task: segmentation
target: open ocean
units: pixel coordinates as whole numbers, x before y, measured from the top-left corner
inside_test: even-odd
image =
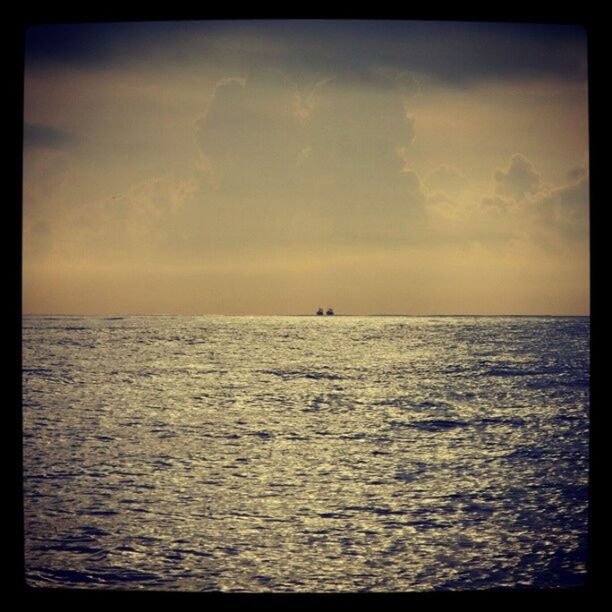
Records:
[[[209,316],[23,317],[23,446],[26,580],[30,585],[109,589],[307,592],[404,591],[558,587],[583,584],[586,579],[589,467],[589,317],[243,317]]]

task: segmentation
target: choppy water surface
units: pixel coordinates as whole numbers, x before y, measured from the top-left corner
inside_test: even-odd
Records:
[[[580,584],[585,580],[588,486],[589,318],[373,317],[23,317],[25,545],[27,580],[31,585],[172,590],[282,591],[401,591],[506,587],[544,587]]]

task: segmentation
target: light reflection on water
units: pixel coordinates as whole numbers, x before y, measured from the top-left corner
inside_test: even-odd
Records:
[[[581,584],[585,578],[588,482],[589,318],[209,317],[23,318],[25,545],[28,583],[35,585],[183,590],[278,591],[402,591]]]

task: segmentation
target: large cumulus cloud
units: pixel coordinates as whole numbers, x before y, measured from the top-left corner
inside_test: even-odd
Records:
[[[509,167],[506,171],[502,170],[497,170],[494,175],[496,186],[496,193],[503,196],[507,196],[517,200],[521,200],[528,194],[532,194],[538,191],[540,176],[533,168],[532,163],[523,156],[519,154],[515,154],[511,159]]]
[[[406,106],[415,89],[408,75],[393,72],[381,78],[381,86],[373,91],[351,86],[352,80],[341,74],[319,78],[305,89],[283,72],[257,70],[242,78],[225,79],[218,87],[207,111],[197,124],[197,142],[206,165],[209,182],[202,190],[203,214],[206,224],[212,223],[211,206],[217,206],[216,218],[234,215],[236,225],[225,230],[246,235],[246,230],[239,232],[241,225],[249,225],[254,233],[262,231],[262,217],[278,232],[272,239],[282,240],[282,232],[298,241],[325,238],[329,243],[364,240],[410,239],[411,229],[423,213],[424,197],[418,176],[408,169],[398,150],[408,151],[414,136],[414,119],[407,114]]]

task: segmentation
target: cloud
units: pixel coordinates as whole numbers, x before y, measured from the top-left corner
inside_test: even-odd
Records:
[[[570,182],[560,187],[555,188],[544,194],[534,201],[531,207],[543,232],[548,236],[552,232],[557,232],[567,239],[588,239],[589,223],[589,183],[587,173],[570,171],[568,175]]]
[[[566,173],[566,177],[569,183],[577,183],[586,178],[587,176],[587,172],[586,168],[582,166],[577,167],[573,168]]]
[[[192,250],[190,229],[193,225],[193,217],[188,214],[193,207],[192,199],[198,190],[199,180],[197,176],[184,177],[168,174],[151,178],[132,185],[126,192],[92,201],[85,205],[63,213],[70,221],[70,235],[65,238],[63,248],[70,248],[81,256],[94,260],[101,257],[108,261],[120,261],[128,255],[133,261],[153,261],[161,263],[170,253],[174,258]]]
[[[503,211],[507,210],[509,206],[508,202],[503,199],[499,197],[484,197],[482,200],[482,204],[486,210],[490,210]]]
[[[299,95],[296,84],[279,71],[251,71],[246,80],[226,79],[217,88],[207,112],[197,123],[197,141],[201,151],[217,169],[233,180],[238,176],[259,183],[274,175],[278,180],[288,177],[296,164],[311,164],[304,172],[320,170],[324,176],[333,172],[336,183],[358,179],[360,171],[388,178],[400,170],[394,151],[397,145],[409,146],[414,138],[414,120],[405,116],[399,96],[391,90],[377,98],[350,90],[330,77],[317,81],[307,96]]]
[[[412,169],[409,151],[407,147],[401,146],[396,149],[397,154],[403,162],[401,173],[402,180],[406,190],[410,195],[410,200],[414,208],[419,209],[424,206],[428,198],[425,187],[422,182],[418,174]]]
[[[406,116],[401,88],[369,89],[355,88],[344,80],[330,77],[319,79],[301,96],[296,82],[289,74],[274,70],[252,70],[243,81],[226,79],[217,88],[206,113],[196,124],[196,140],[205,165],[208,182],[203,183],[200,193],[201,208],[197,213],[203,231],[208,236],[214,227],[221,227],[228,240],[254,244],[264,235],[272,245],[292,240],[296,243],[353,243],[360,241],[407,240],[414,234],[414,225],[423,211],[425,196],[418,176],[409,168],[403,168],[396,149],[408,150],[414,138],[414,122]]]
[[[540,175],[534,171],[533,167],[530,161],[520,154],[515,154],[510,161],[510,165],[507,171],[499,170],[495,171],[494,176],[496,187],[495,189],[497,194],[510,197],[517,201],[522,199],[528,194],[532,194],[538,191],[540,180]]]
[[[27,61],[40,64],[49,62],[99,68],[115,65],[183,66],[196,65],[205,57],[227,69],[246,69],[255,66],[284,66],[296,71],[319,72],[322,67],[374,84],[380,81],[380,66],[399,71],[408,70],[451,85],[462,87],[479,82],[512,78],[519,80],[551,78],[586,80],[586,37],[583,29],[576,26],[534,24],[361,20],[357,21],[317,20],[287,21],[283,20],[230,21],[148,22],[84,24],[35,26],[27,32]]]
[[[28,30],[24,100],[24,263],[41,274],[25,276],[24,290],[55,299],[58,313],[79,310],[68,295],[83,296],[91,285],[112,309],[122,292],[112,292],[114,270],[145,287],[141,303],[154,310],[182,297],[193,301],[193,311],[222,311],[244,299],[244,311],[279,309],[279,302],[256,274],[265,261],[280,294],[304,287],[303,304],[328,288],[361,292],[353,307],[361,312],[372,299],[379,311],[414,307],[414,299],[422,299],[421,309],[479,309],[484,300],[498,301],[491,311],[507,307],[507,296],[548,293],[557,305],[561,280],[572,277],[580,288],[589,285],[583,262],[588,259],[588,191],[585,168],[574,167],[587,156],[585,37],[580,28],[495,24],[359,21],[230,21],[114,24],[36,27]],[[524,152],[511,158],[491,169],[491,160],[508,153]],[[224,294],[220,303],[204,305],[202,296]],[[72,284],[73,266],[82,270],[83,284]],[[566,184],[548,182],[570,167]],[[491,291],[491,282],[506,289],[503,298]],[[545,252],[545,239],[559,248]],[[167,285],[156,280],[166,270]],[[192,277],[175,280],[188,269]],[[551,270],[558,278],[545,284]],[[151,276],[138,278],[145,267]],[[535,270],[537,280],[525,280]]]
[[[577,242],[589,240],[589,190],[588,173],[584,167],[576,167],[566,173],[566,182],[552,187],[542,188],[528,197],[522,197],[527,193],[523,183],[527,182],[522,171],[504,173],[504,181],[509,173],[517,180],[507,191],[508,198],[497,196],[481,197],[481,214],[492,219],[497,218],[499,223],[513,229],[516,236],[549,253],[567,253],[576,247]],[[527,167],[520,162],[516,162],[513,167],[523,169]],[[536,182],[532,178],[531,185]],[[504,185],[508,188],[508,180]]]
[[[225,78],[218,84],[205,116],[201,117],[196,126],[196,141],[202,153],[208,159],[220,181],[239,183],[246,188],[257,183],[262,184],[268,181],[280,180],[285,177],[305,146],[299,138],[299,120],[295,115],[293,94],[282,73],[275,71],[255,71],[246,78]]]
[[[196,121],[196,126],[200,121],[205,121],[208,114],[215,101],[216,97],[221,89],[227,86],[236,85],[243,87],[246,85],[246,77],[242,76],[227,76],[219,79],[214,85],[209,104],[206,110]]]
[[[467,177],[458,169],[444,164],[442,164],[429,173],[425,180],[426,185],[430,191],[440,191],[449,196],[453,196],[458,194],[465,190],[469,184]]]
[[[294,111],[296,116],[302,121],[306,120],[312,113],[318,99],[320,90],[328,83],[332,81],[335,77],[331,76],[318,80],[307,95],[302,95],[299,90],[297,83],[293,83],[294,91]]]
[[[36,123],[26,123],[24,125],[24,146],[31,147],[37,147],[60,150],[71,148],[80,142],[80,138],[69,132],[47,125]]]
[[[566,173],[566,183],[546,187],[540,183],[540,176],[533,168],[532,164],[522,156],[514,155],[507,171],[498,170],[495,175],[496,196],[488,196],[481,198],[482,210],[483,214],[495,214],[502,222],[515,229],[516,233],[534,244],[549,251],[559,252],[571,248],[572,242],[589,240],[589,187],[588,172],[582,165],[571,169]]]

